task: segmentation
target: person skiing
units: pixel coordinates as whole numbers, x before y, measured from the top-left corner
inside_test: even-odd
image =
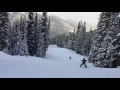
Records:
[[[83,65],[87,68],[86,62],[88,61],[84,58],[83,57],[82,64],[79,66],[82,67]]]
[[[71,57],[69,57],[70,59],[71,61]]]

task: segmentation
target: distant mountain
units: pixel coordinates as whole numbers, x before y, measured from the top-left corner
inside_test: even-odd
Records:
[[[49,17],[51,21],[51,30],[50,35],[53,37],[55,37],[62,34],[69,34],[69,32],[73,32],[74,31],[74,27],[76,27],[76,26],[70,23],[69,23],[66,21],[56,16],[49,16]]]
[[[73,32],[75,30],[73,29],[77,27],[77,22],[70,20],[64,20],[59,17],[55,16],[49,16],[47,17],[51,20],[51,24],[50,37],[52,38],[62,34],[69,34],[69,32]],[[25,15],[27,19],[28,12],[11,12],[10,14],[10,18],[11,22],[12,22],[17,19],[20,19],[22,17],[20,16],[25,17]],[[87,25],[87,30],[90,30],[90,27],[94,25],[88,24]],[[39,19],[41,16],[39,13],[38,15]]]
[[[71,24],[77,26],[78,24],[78,22],[76,22],[70,19],[66,19],[68,20],[64,20]]]

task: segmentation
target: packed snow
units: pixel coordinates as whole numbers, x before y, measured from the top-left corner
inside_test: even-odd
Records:
[[[120,68],[97,68],[95,67],[91,64],[87,63],[88,68],[84,68],[84,65],[81,69],[80,67],[81,61],[84,57],[87,59],[87,57],[83,56],[80,55],[75,53],[75,52],[64,48],[60,48],[55,45],[50,45],[48,51],[47,50],[47,55],[45,59],[41,58],[34,57],[16,56],[11,56],[6,54],[2,52],[0,52],[0,78],[120,78]],[[69,57],[72,57],[72,60],[69,59]]]

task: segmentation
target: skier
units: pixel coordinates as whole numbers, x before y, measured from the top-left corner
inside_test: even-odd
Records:
[[[88,61],[84,58],[83,57],[82,64],[80,66],[81,68],[83,64],[87,69],[87,67],[86,62]]]
[[[69,57],[70,59],[71,61],[71,57]]]

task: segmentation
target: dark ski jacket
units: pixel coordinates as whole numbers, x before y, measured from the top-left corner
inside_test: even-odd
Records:
[[[84,64],[88,61],[84,59],[82,60],[83,64]]]

